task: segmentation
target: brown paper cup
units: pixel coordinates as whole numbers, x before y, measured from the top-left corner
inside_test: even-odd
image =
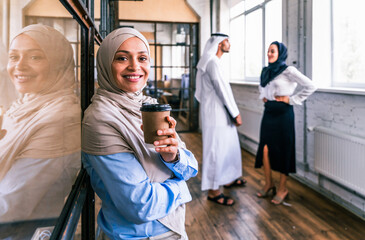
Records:
[[[157,130],[164,129],[168,129],[169,127],[169,122],[165,119],[167,118],[165,117],[170,115],[171,106],[167,104],[147,104],[149,105],[144,104],[141,108],[142,116],[143,127],[144,137],[145,143],[151,144],[155,141],[162,140],[168,138],[167,136],[158,136],[157,134]]]

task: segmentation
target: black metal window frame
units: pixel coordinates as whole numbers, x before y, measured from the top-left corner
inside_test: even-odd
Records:
[[[73,239],[77,226],[81,215],[81,238],[87,240],[95,239],[95,201],[93,188],[91,188],[90,179],[85,169],[82,167],[74,184],[55,226],[50,239],[54,240],[63,239]],[[94,0],[59,0],[80,25],[81,33],[81,92],[81,106],[83,113],[91,102],[91,98],[94,93],[94,43],[101,44],[102,38],[95,26],[94,21]]]

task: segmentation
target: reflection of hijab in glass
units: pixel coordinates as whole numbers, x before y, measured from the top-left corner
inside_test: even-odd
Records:
[[[1,91],[0,98],[0,108],[3,108],[3,110],[6,110],[17,97],[17,91],[16,91],[14,86],[11,81],[6,68],[8,59],[8,55],[7,54],[6,49],[2,42],[0,42],[0,93]],[[1,115],[0,117],[0,122],[1,120]],[[0,125],[0,130],[1,128],[1,123]],[[1,135],[0,138],[1,140]]]
[[[273,63],[269,63],[269,65],[268,66],[263,68],[261,74],[260,79],[260,83],[261,87],[265,87],[267,84],[281,73],[288,67],[285,62],[287,58],[287,49],[285,45],[276,41],[275,41],[270,44],[270,45],[275,44],[278,48],[278,59]]]
[[[78,99],[74,93],[75,77],[73,53],[72,47],[65,37],[58,31],[50,27],[38,24],[34,25],[30,25],[21,30],[14,38],[21,34],[25,34],[33,39],[41,48],[44,52],[50,65],[50,70],[47,80],[38,93],[25,93],[16,101],[4,115],[4,119],[3,128],[8,132],[0,142],[0,180],[2,179],[15,160],[23,158],[51,158],[58,157],[73,153],[80,149],[80,116],[81,112]]]

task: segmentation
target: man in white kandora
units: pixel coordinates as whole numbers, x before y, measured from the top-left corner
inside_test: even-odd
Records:
[[[235,102],[230,85],[227,81],[223,79],[223,74],[220,67],[221,64],[220,59],[224,53],[229,53],[230,45],[227,34],[216,33],[211,36],[206,45],[202,56],[197,66],[198,70],[196,80],[196,88],[195,97],[199,101],[203,140],[202,184],[202,190],[209,190],[207,199],[222,205],[231,206],[235,203],[233,199],[224,195],[219,189],[222,184],[225,187],[244,186],[246,181],[241,178],[242,174],[241,151],[236,126],[240,126],[242,122],[238,107]]]

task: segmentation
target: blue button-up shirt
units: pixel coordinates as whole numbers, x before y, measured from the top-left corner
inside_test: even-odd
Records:
[[[170,230],[160,223],[157,219],[163,218],[182,204],[189,202],[192,198],[188,189],[186,182],[189,178],[196,176],[198,171],[198,164],[193,154],[189,151],[185,149],[179,149],[180,159],[177,163],[169,163],[165,162],[161,159],[170,170],[174,173],[175,177],[167,180],[163,183],[151,182],[145,172],[142,166],[132,153],[119,153],[110,155],[96,156],[83,153],[83,163],[85,168],[90,176],[91,181],[91,185],[102,201],[102,207],[98,215],[97,222],[106,235],[112,239],[137,239],[160,235]]]

